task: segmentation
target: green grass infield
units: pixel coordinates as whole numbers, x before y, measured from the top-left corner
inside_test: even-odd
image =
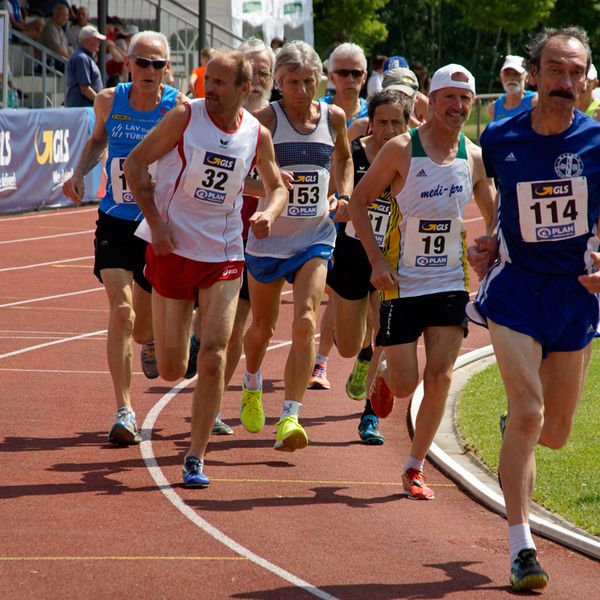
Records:
[[[593,347],[593,353],[583,394],[569,441],[563,448],[557,451],[538,446],[536,451],[537,475],[534,496],[535,502],[560,515],[593,535],[600,536],[600,340],[595,340]],[[494,364],[471,378],[460,394],[457,407],[457,426],[466,448],[478,456],[493,472],[497,472],[501,437],[499,429],[499,417],[506,408],[506,397],[497,365]]]

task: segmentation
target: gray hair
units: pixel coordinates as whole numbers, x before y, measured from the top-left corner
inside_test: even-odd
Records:
[[[307,67],[312,70],[317,84],[320,82],[322,74],[322,64],[319,56],[312,46],[303,41],[295,40],[284,45],[276,56],[274,71],[274,79],[279,88],[283,75],[279,72],[283,69],[290,71],[296,71]]]
[[[148,42],[158,41],[162,44],[166,52],[166,59],[170,60],[170,48],[169,43],[165,35],[159,32],[148,30],[137,32],[132,38],[128,48],[128,56],[130,57],[134,55],[135,48],[138,42],[143,41],[150,41]]]
[[[255,53],[263,53],[267,55],[271,64],[271,70],[272,72],[275,64],[275,55],[272,49],[263,42],[265,41],[253,36],[243,42],[237,50],[248,56],[249,55]]]
[[[334,71],[336,67],[335,66],[336,60],[343,58],[352,58],[360,61],[362,70],[367,71],[367,60],[363,49],[358,44],[347,42],[341,44],[335,48],[329,57],[329,71],[330,73]]]
[[[572,38],[578,40],[584,48],[587,54],[586,74],[590,67],[591,61],[591,51],[586,31],[580,27],[573,26],[559,29],[551,28],[545,28],[533,38],[527,48],[529,55],[529,66],[534,66],[539,70],[542,52],[551,38],[557,37]]]

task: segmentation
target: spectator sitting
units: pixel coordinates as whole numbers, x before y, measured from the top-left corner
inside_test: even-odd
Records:
[[[68,3],[68,0],[29,0],[27,5],[29,14],[36,15],[46,18],[51,18],[54,8],[58,4],[64,4],[71,12],[71,8]]]
[[[7,10],[9,17],[9,24],[11,29],[18,31],[34,40],[38,40],[41,33],[44,27],[44,21],[41,19],[37,19],[27,22],[25,21],[22,9],[19,0],[7,0],[1,4],[3,10]]]
[[[80,32],[78,46],[69,60],[67,67],[67,90],[65,103],[66,107],[93,106],[95,97],[103,89],[103,84],[100,70],[94,59],[94,54],[98,52],[100,46],[100,42],[108,38],[99,32],[94,25],[86,25]]]
[[[130,25],[122,28],[118,34],[116,41],[107,40],[106,70],[108,79],[106,87],[114,87],[120,82],[127,82],[129,78],[129,73],[125,64],[130,41],[133,36],[140,31],[137,25]]]
[[[76,9],[75,18],[76,16],[75,22],[70,24],[67,30],[67,40],[70,47],[73,48],[77,47],[79,40],[79,34],[83,27],[87,26],[89,23],[89,13],[88,8],[84,6],[81,6]]]
[[[45,46],[66,59],[69,59],[70,54],[69,47],[64,27],[69,19],[69,7],[64,4],[56,4],[53,10],[51,19],[47,21],[38,39],[39,43]],[[62,64],[56,61],[55,66],[57,70],[64,71]]]

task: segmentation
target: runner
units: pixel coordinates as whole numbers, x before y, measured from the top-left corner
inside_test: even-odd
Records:
[[[327,277],[330,293],[336,309],[334,326],[336,334],[336,347],[342,357],[358,357],[346,385],[346,391],[349,397],[356,400],[366,400],[365,407],[358,429],[361,440],[367,445],[379,445],[384,443],[384,436],[378,431],[378,418],[373,411],[365,392],[376,369],[369,367],[377,364],[381,348],[376,348],[374,363],[371,341],[373,326],[378,330],[379,298],[370,282],[371,266],[354,228],[350,222],[340,224],[333,260],[333,266]],[[369,98],[369,125],[372,135],[352,141],[352,152],[355,186],[359,182],[384,144],[394,137],[405,132],[412,108],[412,99],[400,91],[388,89],[373,95]],[[378,244],[382,246],[390,214],[391,191],[389,187],[369,207],[369,214]],[[364,339],[368,339],[368,346],[364,347]]]
[[[251,216],[251,226],[257,238],[267,236],[275,219],[287,202],[287,194],[274,161],[271,137],[254,117],[241,107],[251,88],[252,69],[248,60],[238,51],[216,55],[207,65],[205,80],[205,97],[175,108],[133,151],[125,163],[125,173],[145,217],[136,234],[152,243],[147,247],[147,275],[153,286],[152,301],[157,360],[160,375],[170,381],[180,378],[187,368],[189,336],[194,300],[198,301],[201,343],[198,361],[198,378],[194,391],[192,410],[191,441],[182,471],[184,486],[206,488],[211,482],[203,472],[203,460],[209,437],[223,395],[226,346],[231,334],[240,286],[244,256],[242,243],[241,192],[244,180],[255,163],[267,192],[266,209]],[[155,185],[148,172],[149,165],[158,160]]]
[[[133,196],[123,173],[124,160],[137,144],[159,121],[169,109],[182,103],[184,97],[175,89],[161,84],[162,76],[168,65],[170,52],[167,39],[163,34],[144,30],[132,38],[126,63],[132,78],[132,82],[101,90],[94,103],[94,128],[72,177],[63,186],[63,193],[77,204],[81,203],[84,193],[84,177],[99,161],[108,145],[107,176],[107,192],[100,205],[95,238],[95,258],[94,273],[104,285],[109,302],[109,318],[107,340],[107,357],[117,405],[116,420],[109,434],[110,442],[121,445],[136,444],[141,441],[131,401],[131,380],[133,365],[132,339],[143,345],[141,357],[144,374],[151,379],[158,377],[155,359],[151,317],[151,286],[143,274],[146,244],[133,234],[142,218],[142,213]]]
[[[425,483],[423,475],[424,460],[441,420],[450,384],[452,369],[467,329],[464,309],[468,301],[468,274],[463,250],[465,246],[464,210],[473,195],[484,217],[488,233],[492,227],[494,192],[493,182],[485,176],[480,150],[461,133],[461,128],[467,120],[475,98],[475,82],[472,74],[460,65],[450,64],[436,71],[432,78],[430,96],[430,119],[422,126],[392,140],[381,150],[353,193],[350,208],[352,220],[371,263],[373,285],[383,291],[378,342],[383,344],[388,366],[381,365],[371,390],[371,405],[379,417],[388,416],[395,396],[405,397],[413,393],[418,383],[417,340],[423,333],[427,359],[424,370],[424,398],[418,414],[410,455],[403,467],[403,484],[410,499],[433,500],[434,493]],[[390,184],[396,201],[392,205],[389,228],[381,251],[370,224],[368,207]]]
[[[251,89],[244,102],[244,108],[252,113],[264,107],[268,104],[273,84],[272,76],[275,58],[272,49],[258,38],[250,38],[241,45],[238,50],[247,57],[251,64],[253,72]],[[242,351],[244,330],[250,310],[247,270],[245,264],[237,307],[231,337],[228,341],[224,384],[226,390],[240,359]],[[242,236],[245,247],[250,227],[250,218],[257,209],[260,196],[265,193],[259,182],[255,190],[249,189],[253,179],[245,187],[245,192],[243,196],[242,215],[243,227]],[[190,353],[188,367],[184,376],[189,379],[197,374],[197,359],[200,346],[199,335],[192,333],[190,344]],[[222,418],[220,409],[212,429],[212,435],[233,435],[233,430]],[[199,331],[198,314],[196,310],[193,321],[193,331]],[[253,175],[257,178],[257,173],[253,170]]]
[[[298,419],[302,401],[314,362],[314,339],[316,315],[324,290],[328,260],[332,254],[335,241],[335,227],[329,215],[328,185],[331,170],[339,194],[336,219],[346,219],[348,195],[352,188],[352,166],[343,111],[336,106],[312,101],[322,68],[318,54],[307,43],[296,41],[285,45],[276,57],[275,80],[283,98],[256,114],[259,120],[272,131],[277,161],[281,168],[293,172],[293,188],[290,192],[287,208],[275,224],[270,238],[259,240],[250,232],[247,247],[247,258],[252,314],[252,322],[244,338],[246,361],[241,408],[241,421],[249,432],[261,432],[265,422],[262,400],[262,377],[260,367],[278,317],[281,291],[286,279],[294,285],[294,317],[292,327],[292,343],[285,368],[285,393],[282,416],[278,424],[275,449],[291,451],[307,446],[308,438]]]
[[[591,63],[586,78],[585,85],[582,91],[579,95],[576,102],[576,108],[598,121],[600,121],[600,100],[594,96],[593,92],[598,86],[598,74],[595,66]]]
[[[502,419],[503,437],[499,465],[509,527],[511,583],[515,591],[545,588],[549,578],[539,563],[529,524],[529,509],[535,481],[535,447],[537,443],[557,450],[567,442],[581,393],[598,318],[598,302],[594,293],[600,292],[600,255],[590,251],[598,249],[597,225],[599,216],[600,166],[596,153],[600,142],[600,124],[574,109],[575,101],[584,86],[590,63],[590,50],[585,32],[581,28],[545,29],[532,41],[529,60],[531,81],[538,88],[537,108],[489,126],[480,138],[487,173],[498,180],[500,193],[498,238],[479,238],[468,256],[480,273],[499,252],[499,258],[482,283],[476,302],[468,306],[468,314],[474,321],[488,326],[508,399],[508,419]]]
[[[527,74],[525,66],[525,61],[523,57],[515,55],[507,55],[500,72],[500,77],[505,93],[488,105],[488,111],[491,119],[495,121],[509,117],[534,107],[537,101],[537,93],[525,89],[526,79]]]

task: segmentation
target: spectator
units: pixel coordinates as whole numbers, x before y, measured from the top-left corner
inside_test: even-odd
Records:
[[[89,25],[89,13],[88,8],[84,6],[81,6],[75,9],[75,22],[70,24],[67,30],[67,39],[68,43],[71,48],[76,48],[79,42],[79,34],[83,27]]]
[[[270,45],[273,52],[276,55],[283,46],[285,42],[284,41],[281,37],[274,37],[271,41]]]
[[[196,98],[204,98],[204,81],[206,65],[216,52],[213,48],[207,47],[201,50],[200,57],[200,66],[195,68],[190,75],[189,84],[189,94]]]
[[[8,10],[10,28],[30,37],[34,40],[38,40],[41,33],[44,27],[44,23],[42,19],[37,19],[27,22],[25,20],[19,0],[5,0],[0,5],[2,10]]]
[[[107,39],[105,35],[99,33],[96,27],[92,25],[86,25],[80,32],[78,46],[69,60],[67,67],[67,91],[65,105],[69,107],[86,106],[93,106],[96,95],[102,90],[103,86],[100,70],[94,59],[94,54],[98,52],[100,46],[100,42]]]
[[[367,82],[366,88],[367,96],[368,96],[382,90],[383,74],[383,67],[387,57],[380,55],[376,55],[372,61],[372,71]]]
[[[116,16],[111,17],[107,17],[106,22],[106,35],[108,40],[112,41],[116,41],[121,31],[123,24],[120,18]]]
[[[593,93],[598,86],[598,75],[597,70],[593,64],[591,64],[587,73],[585,84],[582,91],[578,96],[575,107],[596,120],[600,121],[600,99],[594,98]]]
[[[417,77],[419,84],[419,88],[420,92],[426,96],[429,94],[430,78],[427,67],[418,61],[414,61],[411,66],[411,70],[414,72]]]
[[[129,25],[121,29],[117,36],[116,41],[107,40],[107,54],[106,71],[108,79],[107,82],[107,87],[114,87],[120,82],[127,82],[129,79],[129,72],[125,63],[130,42],[133,36],[140,31],[137,25]]]
[[[38,39],[39,43],[45,46],[66,59],[69,59],[70,55],[69,47],[64,27],[69,19],[69,7],[64,4],[56,4],[53,9],[51,19],[47,21]],[[64,71],[63,65],[56,60],[55,67],[57,70]]]

